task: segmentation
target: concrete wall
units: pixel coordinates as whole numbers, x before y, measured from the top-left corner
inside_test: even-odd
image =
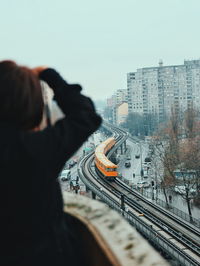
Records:
[[[79,236],[79,241],[81,241],[87,260],[87,266],[93,266],[97,265],[102,266],[106,265],[127,266],[153,266],[160,265],[164,266],[168,265],[160,255],[150,246],[146,240],[117,213],[109,208],[107,205],[103,204],[98,201],[90,199],[86,197],[65,192],[63,194],[65,205],[64,209],[66,213],[74,218],[73,224],[76,225],[76,231]]]

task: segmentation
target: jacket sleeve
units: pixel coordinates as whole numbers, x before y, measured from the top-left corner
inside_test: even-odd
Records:
[[[26,137],[26,143],[29,143],[31,147],[31,152],[33,156],[35,155],[39,156],[40,161],[43,161],[48,164],[50,168],[54,168],[53,173],[57,174],[62,168],[64,164],[78,149],[89,136],[90,135],[97,130],[101,123],[101,117],[97,114],[96,114],[94,106],[91,99],[81,94],[81,87],[78,85],[70,85],[65,81],[62,78],[54,69],[47,69],[41,73],[40,78],[46,82],[54,90],[54,97],[65,116],[65,118],[61,119],[53,126],[48,127],[42,131],[30,133]]]

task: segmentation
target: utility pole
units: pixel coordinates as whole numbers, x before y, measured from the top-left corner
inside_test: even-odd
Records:
[[[124,196],[125,195],[121,194],[121,206],[122,216],[124,216],[125,205],[125,201]]]
[[[141,166],[141,177],[145,176],[144,175],[144,173],[142,165],[142,146],[140,141],[140,152]]]
[[[155,184],[154,180],[151,181],[152,191],[152,200],[154,200],[154,192]]]

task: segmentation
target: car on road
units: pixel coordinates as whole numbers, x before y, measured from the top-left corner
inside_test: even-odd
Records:
[[[148,178],[148,168],[147,167],[143,167],[143,176],[144,178]]]
[[[131,163],[128,161],[126,162],[125,163],[125,167],[127,168],[131,167]]]
[[[152,165],[151,164],[151,162],[143,162],[143,165],[148,166]]]
[[[149,163],[151,163],[151,158],[150,157],[146,157],[144,161],[144,162]]]
[[[141,181],[137,183],[137,188],[140,188],[138,189],[142,188],[146,188],[150,187],[150,184],[146,181]]]
[[[131,160],[131,156],[127,156],[127,160]]]
[[[143,163],[142,167],[144,171],[147,171],[147,167],[149,167],[147,165]]]
[[[138,155],[137,153],[135,156],[136,159],[139,159],[140,157],[139,153]]]

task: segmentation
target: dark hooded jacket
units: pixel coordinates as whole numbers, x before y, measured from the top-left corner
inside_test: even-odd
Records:
[[[100,125],[101,119],[96,113],[92,101],[80,93],[81,89],[79,85],[68,85],[54,69],[47,69],[40,74],[40,78],[46,82],[54,91],[54,97],[57,103],[65,115],[65,117],[57,122],[54,126],[50,126],[41,131],[35,132],[29,132],[21,131],[11,125],[0,124],[0,218],[1,222],[0,233],[0,240],[1,244],[0,255],[0,265],[40,265],[35,258],[40,251],[40,246],[52,245],[52,250],[56,249],[54,243],[55,237],[53,228],[60,226],[63,215],[63,203],[59,183],[57,178],[64,164],[83,143]],[[47,251],[49,258],[51,258],[51,252]]]

